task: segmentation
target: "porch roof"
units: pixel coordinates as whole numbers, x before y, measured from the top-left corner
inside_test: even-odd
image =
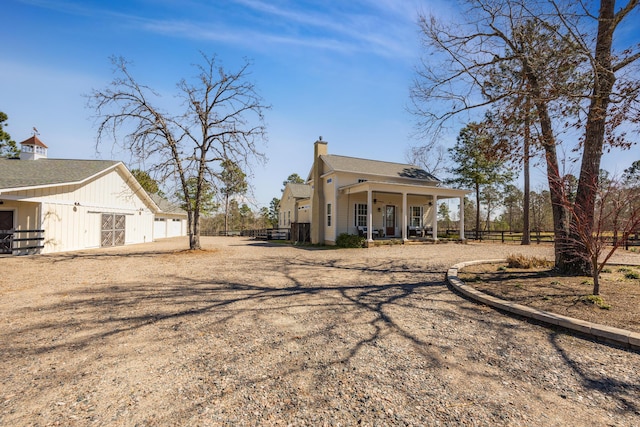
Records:
[[[406,194],[417,195],[434,196],[441,199],[462,197],[470,193],[470,190],[457,189],[442,187],[430,186],[411,184],[394,183],[379,181],[366,181],[364,182],[351,184],[340,187],[339,192],[347,194],[351,194],[370,191],[401,194],[406,193]]]

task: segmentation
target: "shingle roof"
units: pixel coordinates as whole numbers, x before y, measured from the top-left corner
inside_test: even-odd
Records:
[[[358,173],[381,176],[406,178],[434,182],[440,182],[439,179],[417,166],[413,165],[365,159],[334,155],[322,155],[321,157],[329,168],[335,171]]]
[[[293,198],[311,198],[311,186],[308,184],[288,183],[287,185],[290,189]]]
[[[78,183],[121,162],[109,160],[77,160],[55,159],[23,160],[15,159],[0,159],[0,190],[71,183]]]
[[[175,214],[187,215],[187,212],[181,208],[177,205],[172,203],[168,200],[162,197],[157,194],[148,194],[151,198],[161,210],[161,212]]]

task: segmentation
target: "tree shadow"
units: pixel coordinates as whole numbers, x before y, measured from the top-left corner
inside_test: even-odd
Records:
[[[448,290],[442,269],[423,266],[414,261],[392,260],[345,261],[341,259],[273,258],[260,260],[244,259],[240,262],[229,261],[226,266],[203,264],[206,272],[194,278],[187,273],[164,275],[159,283],[154,277],[66,289],[46,300],[12,310],[16,317],[28,319],[21,324],[0,331],[5,361],[18,364],[32,360],[78,360],[82,362],[50,373],[47,381],[52,387],[97,369],[104,363],[139,357],[147,348],[162,352],[165,364],[171,358],[161,349],[191,349],[186,376],[194,371],[210,380],[205,391],[214,394],[216,399],[231,398],[242,401],[242,390],[298,384],[299,378],[309,376],[320,388],[334,381],[334,372],[346,372],[348,384],[337,388],[361,384],[365,389],[362,405],[374,404],[372,387],[401,395],[404,401],[415,405],[427,394],[437,392],[426,389],[417,394],[412,384],[397,381],[408,371],[415,370],[441,387],[452,386],[445,374],[450,368],[461,372],[463,377],[488,382],[495,381],[496,372],[517,376],[517,371],[509,363],[508,350],[519,347],[518,333],[527,327],[519,322],[505,319],[478,304],[470,303]],[[469,348],[469,340],[489,333],[500,348]],[[184,412],[201,410],[200,403],[192,403]],[[466,335],[460,333],[462,324],[474,325]],[[631,390],[638,385],[620,383],[620,390]],[[500,403],[487,403],[494,412],[500,413]],[[109,255],[95,254],[100,259],[119,260]],[[304,393],[292,393],[289,399],[301,399]],[[97,356],[83,356],[103,347]],[[491,369],[478,369],[478,364],[488,365]],[[24,399],[31,399],[24,389]],[[261,360],[260,354],[270,355]]]

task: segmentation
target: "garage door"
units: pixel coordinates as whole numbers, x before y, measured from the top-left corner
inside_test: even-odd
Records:
[[[155,218],[154,223],[154,239],[165,238],[167,233],[166,232],[166,222],[165,218]]]
[[[181,236],[182,234],[182,221],[179,219],[172,219],[168,221],[168,230],[167,237],[174,237]]]

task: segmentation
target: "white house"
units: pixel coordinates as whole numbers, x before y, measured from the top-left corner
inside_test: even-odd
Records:
[[[154,240],[154,217],[164,214],[158,205],[140,185],[122,162],[106,160],[68,160],[47,158],[47,146],[35,136],[21,142],[21,159],[0,159],[0,254],[47,253],[148,242]]]
[[[438,179],[415,165],[372,160],[328,154],[327,143],[320,138],[314,145],[314,158],[312,167],[305,184],[309,195],[305,197],[303,191],[297,191],[300,197],[294,197],[294,187],[287,185],[280,206],[280,221],[285,214],[287,224],[289,212],[299,212],[303,206],[309,206],[311,243],[334,244],[340,233],[363,234],[370,243],[375,238],[398,238],[406,241],[410,235],[426,235],[434,240],[438,240],[437,219],[438,202],[445,199],[459,199],[459,224],[460,236],[464,239],[464,197],[470,191],[443,187]],[[294,206],[288,196],[296,202]]]

